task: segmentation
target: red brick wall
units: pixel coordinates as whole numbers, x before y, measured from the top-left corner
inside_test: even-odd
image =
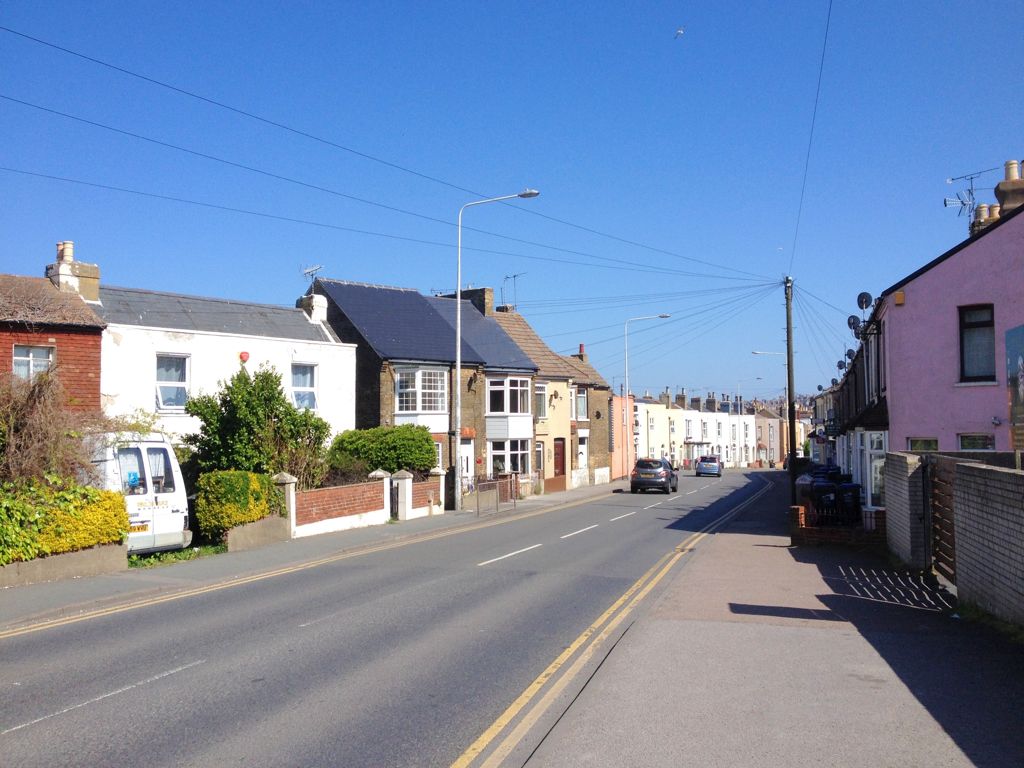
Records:
[[[296,524],[301,525],[346,516],[384,509],[384,494],[383,481],[373,481],[367,483],[318,489],[296,493]]]
[[[436,503],[440,501],[440,485],[438,479],[432,479],[412,484],[412,505],[413,509],[425,507],[432,501]]]
[[[69,407],[79,410],[100,410],[100,364],[101,328],[32,331],[7,327],[0,328],[0,353],[3,357],[2,364],[7,371],[13,370],[13,345],[46,346],[55,348],[53,359],[68,397]]]

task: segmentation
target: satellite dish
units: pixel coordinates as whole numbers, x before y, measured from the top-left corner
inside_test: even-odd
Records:
[[[860,318],[855,315],[850,315],[847,320],[848,327],[852,330],[858,326],[859,326],[861,322]]]
[[[838,379],[834,378],[831,381],[832,386],[836,386],[839,382],[838,383]]]
[[[844,360],[839,360],[836,365],[839,370],[844,370],[846,367],[846,361]]]
[[[862,337],[861,331],[861,327],[860,326],[853,328],[853,334],[856,339],[860,340]]]
[[[871,305],[873,300],[871,295],[867,292],[862,292],[857,296],[857,301],[858,307],[862,310],[867,310]]]
[[[821,384],[817,385],[817,391],[819,391],[820,392],[824,390],[824,388]]]
[[[855,351],[851,349],[847,349],[845,354],[846,354],[847,359],[852,361],[855,357],[856,356],[856,352]]]

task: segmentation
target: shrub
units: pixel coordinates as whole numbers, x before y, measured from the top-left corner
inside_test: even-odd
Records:
[[[322,477],[324,445],[330,433],[330,426],[325,420],[306,410],[297,408],[287,399],[282,388],[280,375],[271,367],[262,367],[252,376],[243,367],[214,395],[198,396],[187,401],[186,412],[200,419],[202,425],[199,433],[185,437],[185,442],[194,449],[192,459],[200,472],[239,470],[269,474],[285,471],[297,477],[299,488],[311,487]]]
[[[40,545],[47,554],[55,554],[85,549],[99,544],[121,543],[128,532],[129,520],[123,495],[114,491],[106,491],[89,488],[80,488],[82,503],[66,507],[55,506],[47,516],[40,532]]]
[[[98,414],[68,409],[66,396],[59,380],[58,369],[54,368],[25,380],[15,376],[10,371],[0,372],[0,481],[42,480],[47,474],[68,477],[89,477],[94,470],[88,448],[81,439],[82,433],[97,426],[104,419]]]
[[[51,476],[42,481],[0,484],[0,566],[15,561],[26,561],[41,556],[84,549],[101,544],[122,542],[127,534],[129,523],[123,496],[117,493],[84,487]]]
[[[331,468],[340,467],[354,459],[360,460],[371,469],[379,468],[392,473],[405,469],[415,471],[428,470],[436,465],[436,454],[431,433],[426,426],[402,425],[391,427],[380,427],[364,430],[352,430],[344,432],[336,437],[328,452],[327,462]]]
[[[226,531],[236,526],[256,521],[271,515],[285,513],[283,494],[273,483],[270,476],[244,471],[211,471],[199,477],[196,504],[196,521],[202,536],[212,542],[220,541]]]

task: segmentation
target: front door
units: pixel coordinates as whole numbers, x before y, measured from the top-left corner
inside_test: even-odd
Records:
[[[462,438],[460,448],[460,457],[463,488],[468,489],[473,487],[475,483],[474,450],[474,440],[470,438]]]
[[[545,492],[566,490],[566,479],[565,475],[566,467],[566,442],[564,438],[555,438],[553,442],[553,477],[545,482]]]

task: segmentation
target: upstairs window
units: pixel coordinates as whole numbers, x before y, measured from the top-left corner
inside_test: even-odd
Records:
[[[396,379],[396,412],[401,413],[428,412],[441,413],[446,412],[447,394],[447,371],[438,369],[409,369],[397,371]]]
[[[995,342],[993,305],[976,305],[959,308],[960,330],[960,381],[968,382],[995,381]]]
[[[158,410],[167,411],[183,411],[188,398],[189,384],[188,376],[189,372],[188,356],[162,355],[157,355],[156,362],[156,390]]]
[[[310,410],[316,410],[317,406],[316,383],[316,366],[311,364],[293,364],[291,368],[292,372],[292,397],[294,405],[298,408]]]
[[[13,348],[13,372],[16,377],[26,380],[30,380],[38,374],[48,370],[52,366],[54,351],[53,347],[43,347],[16,345]]]
[[[529,396],[530,380],[526,378],[511,378],[507,379],[488,379],[488,414],[530,414],[530,400]]]
[[[546,383],[536,383],[534,386],[534,414],[537,419],[543,419],[547,418],[547,392]]]
[[[589,421],[588,408],[588,390],[583,387],[577,387],[572,390],[573,407],[572,418],[576,421]]]

